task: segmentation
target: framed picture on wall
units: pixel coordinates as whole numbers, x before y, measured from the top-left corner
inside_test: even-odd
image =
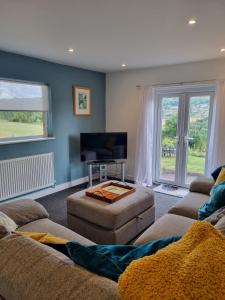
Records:
[[[74,115],[79,116],[87,116],[91,115],[91,89],[87,87],[75,86],[73,86],[73,93],[74,111]]]

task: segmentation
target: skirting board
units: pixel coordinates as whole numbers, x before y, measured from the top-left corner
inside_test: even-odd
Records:
[[[29,199],[29,198],[34,200],[51,194],[76,186],[84,183],[88,182],[88,176],[81,178],[68,182],[52,187],[32,193],[26,194],[25,195],[4,201],[5,203],[11,201],[9,202],[14,201],[27,198]]]

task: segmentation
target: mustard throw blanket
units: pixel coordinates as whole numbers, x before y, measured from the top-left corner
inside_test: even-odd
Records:
[[[120,277],[118,282],[120,294],[123,300],[129,299],[130,300],[136,299],[141,300],[149,299],[154,300],[197,300],[201,299],[208,300],[221,300],[225,299],[225,237],[210,224],[203,221],[196,221],[180,241],[174,243],[159,251],[154,255],[136,260],[131,263]]]

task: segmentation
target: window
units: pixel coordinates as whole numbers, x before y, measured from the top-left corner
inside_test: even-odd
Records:
[[[208,145],[208,136],[210,131],[213,101],[215,88],[215,85],[203,84],[195,84],[197,85],[164,87],[156,89],[156,106],[157,114],[155,142],[155,181],[159,182],[163,182],[179,186],[188,186],[195,177],[205,174],[206,161]]]
[[[48,128],[47,124],[48,112],[48,86],[43,84],[39,84],[15,81],[5,80],[0,79],[0,141],[21,140],[46,137],[48,136]]]

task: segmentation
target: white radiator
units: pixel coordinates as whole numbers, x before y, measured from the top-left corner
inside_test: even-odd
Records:
[[[54,185],[54,172],[53,157],[53,153],[46,153],[48,154],[43,154],[12,159],[0,161],[0,201],[8,199],[28,193],[52,186]]]

